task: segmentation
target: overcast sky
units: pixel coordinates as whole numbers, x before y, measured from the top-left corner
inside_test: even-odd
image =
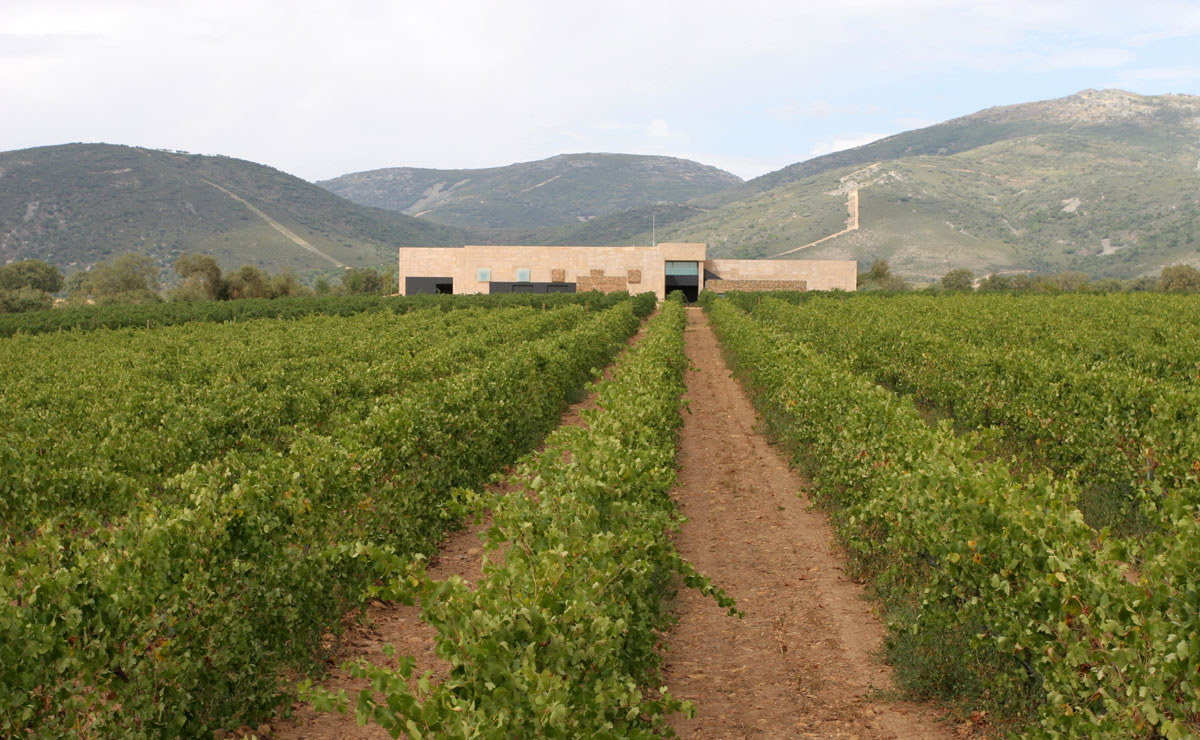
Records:
[[[418,2],[274,0],[5,0],[0,6],[0,151],[86,140],[241,157],[313,180],[385,166],[484,167],[584,151],[664,154],[695,159],[749,178],[809,157],[997,105],[1060,97],[1087,88],[1118,87],[1145,94],[1200,93],[1200,0],[953,0],[745,0],[666,2],[651,0],[422,0]]]

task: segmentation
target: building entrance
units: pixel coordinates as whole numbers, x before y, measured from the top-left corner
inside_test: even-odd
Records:
[[[672,291],[679,291],[683,293],[686,300],[693,303],[698,299],[699,285],[699,263],[695,261],[665,261],[665,292],[668,296]]]

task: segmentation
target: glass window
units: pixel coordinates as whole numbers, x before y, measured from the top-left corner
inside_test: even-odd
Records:
[[[517,282],[530,282],[530,268],[521,268],[517,270]]]
[[[482,282],[491,282],[491,272],[490,268],[477,268],[477,281]]]
[[[690,276],[694,277],[698,275],[698,263],[695,261],[666,261],[665,266],[665,274],[669,276]]]

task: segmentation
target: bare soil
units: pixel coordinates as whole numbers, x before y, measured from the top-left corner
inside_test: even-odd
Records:
[[[813,510],[803,491],[806,484],[755,428],[756,412],[723,360],[717,340],[700,309],[689,310],[687,349],[693,368],[687,378],[689,408],[679,446],[679,483],[674,495],[688,521],[675,538],[680,553],[735,598],[746,617],[736,619],[694,591],[681,592],[677,605],[678,623],[668,636],[663,680],[676,696],[696,702],[695,718],[675,717],[672,725],[682,738],[761,738],[934,739],[963,737],[962,727],[951,727],[929,706],[891,699],[890,669],[877,658],[886,631],[861,586],[844,575],[844,559],[825,516]]]

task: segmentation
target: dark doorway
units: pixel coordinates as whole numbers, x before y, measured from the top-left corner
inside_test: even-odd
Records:
[[[689,302],[694,302],[698,299],[699,285],[699,264],[694,261],[667,261],[665,265],[665,291],[668,295],[673,292],[678,291],[683,293],[685,298]]]
[[[671,293],[678,292],[683,294],[686,302],[693,303],[698,300],[698,287],[693,285],[694,286],[667,287],[667,291],[668,297]]]
[[[405,277],[405,295],[453,293],[453,277]]]

